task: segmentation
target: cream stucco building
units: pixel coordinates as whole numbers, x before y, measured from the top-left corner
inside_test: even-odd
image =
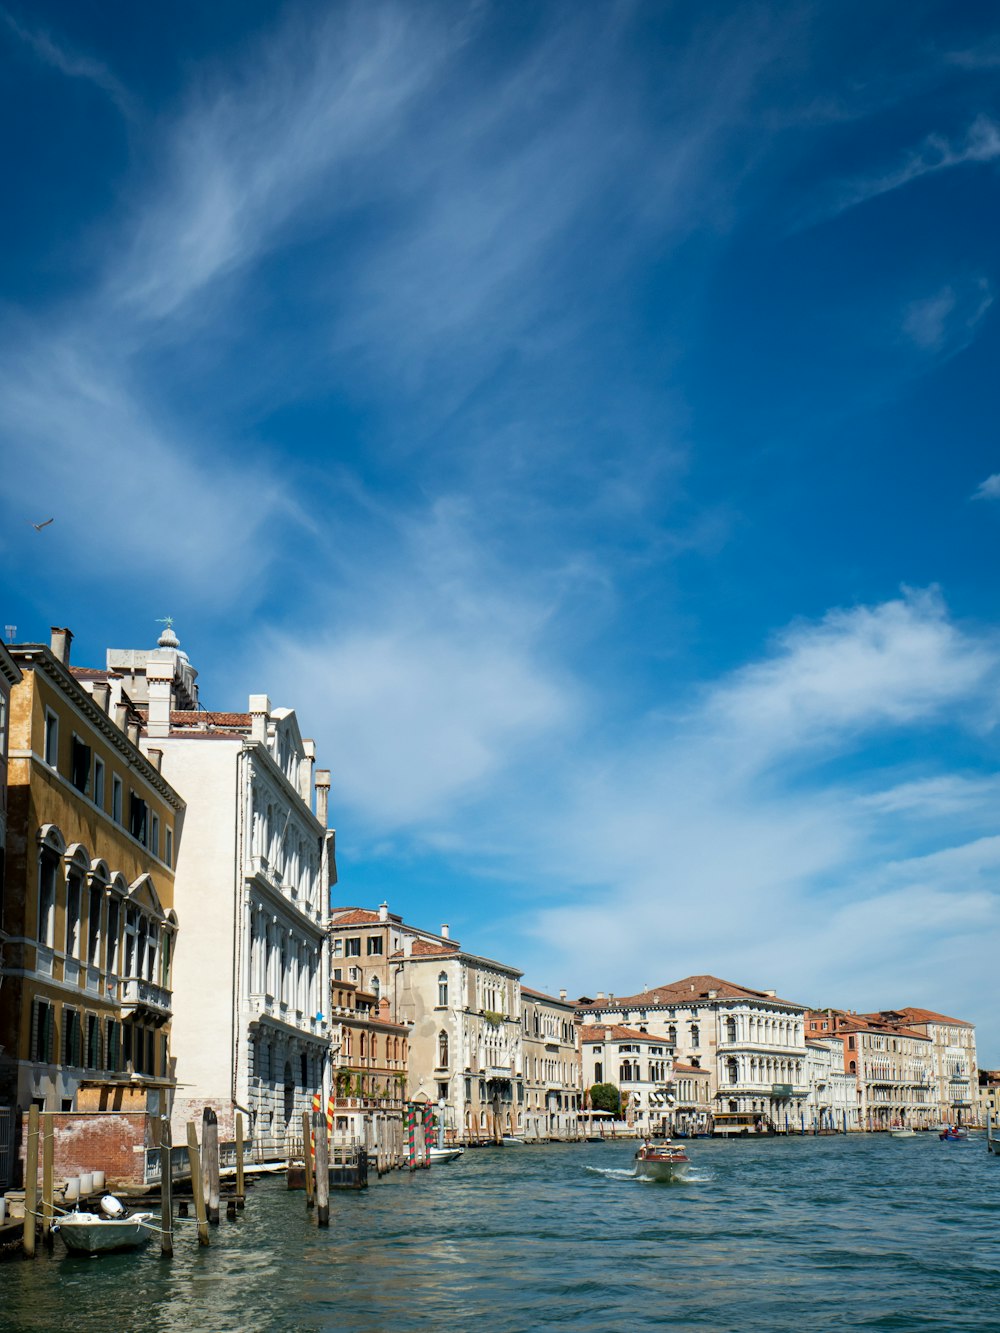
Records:
[[[565,990],[557,998],[521,985],[523,1077],[523,1098],[518,1107],[517,1130],[528,1139],[576,1139],[579,1135],[579,1111],[581,1100],[581,1070],[578,1031],[573,1003],[567,1000]]]
[[[162,753],[162,771],[188,799],[184,844],[177,861],[175,891],[179,915],[192,923],[176,956],[174,1039],[179,1087],[175,1103],[175,1137],[183,1132],[183,1122],[211,1105],[219,1116],[220,1136],[233,1135],[235,1111],[242,1111],[256,1152],[281,1156],[287,1138],[300,1136],[301,1111],[310,1109],[313,1093],[330,1094],[329,995],[325,927],[329,887],[336,879],[333,831],[327,828],[329,773],[314,770],[313,742],[303,739],[294,710],[272,707],[267,695],[251,695],[246,712],[205,712],[199,706],[195,672],[168,625],[155,650],[109,650],[107,666],[145,713],[144,747]]]

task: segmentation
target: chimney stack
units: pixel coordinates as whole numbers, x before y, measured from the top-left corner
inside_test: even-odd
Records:
[[[124,732],[126,729],[128,718],[128,705],[119,701],[115,706],[115,722],[119,729]]]
[[[51,627],[50,649],[53,655],[61,664],[68,668],[70,663],[70,651],[73,635],[71,629],[58,627]]]
[[[449,938],[449,934],[450,928],[448,923],[443,923],[441,927],[440,933],[442,938],[447,939]]]
[[[387,902],[383,900],[378,909],[378,917],[380,922],[387,922],[389,917],[389,911]]]
[[[97,706],[103,711],[107,713],[109,709],[110,691],[110,684],[106,681],[95,681],[92,690],[92,696]]]
[[[267,736],[267,723],[270,715],[271,703],[268,695],[249,695],[249,711],[251,715],[251,739],[256,742],[266,744]]]
[[[135,748],[138,748],[140,728],[137,722],[131,721],[127,723],[127,731],[128,739]]]
[[[327,828],[329,810],[330,770],[317,770],[315,774],[316,806],[316,817],[323,827]]]
[[[146,751],[147,757],[152,765],[158,773],[162,771],[162,750],[155,748],[150,748]]]
[[[561,988],[559,992],[559,996],[560,1000],[565,1001],[567,998],[567,992],[565,988]]]

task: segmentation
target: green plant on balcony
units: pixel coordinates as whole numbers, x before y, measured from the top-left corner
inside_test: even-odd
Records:
[[[483,1010],[482,1014],[487,1025],[498,1029],[504,1020],[504,1015],[495,1011],[487,1010]]]

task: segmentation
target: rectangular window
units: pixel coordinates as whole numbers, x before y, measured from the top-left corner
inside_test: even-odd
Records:
[[[151,815],[150,834],[150,850],[154,856],[159,857],[160,849],[160,826],[158,817],[155,813]]]
[[[58,719],[55,713],[47,709],[45,717],[44,757],[45,763],[57,769],[58,761]]]
[[[90,888],[89,897],[87,962],[96,968],[99,964],[101,929],[101,919],[103,900],[103,890],[95,886]]]
[[[67,957],[74,958],[78,955],[81,909],[81,880],[78,874],[70,874],[67,883],[66,926],[65,949]]]
[[[361,941],[359,937],[348,938],[345,942],[346,947],[345,952],[347,957],[355,957],[360,956],[361,950]]]
[[[71,752],[71,781],[74,787],[82,793],[86,792],[89,784],[91,763],[91,747],[87,746],[79,737],[73,734]]]
[[[117,970],[120,926],[120,906],[118,898],[110,897],[108,905],[107,946],[106,969],[108,973],[114,974]]]
[[[129,830],[132,836],[143,845],[147,845],[148,827],[148,808],[146,802],[134,793],[130,792]]]
[[[93,798],[96,805],[103,810],[105,799],[105,766],[103,760],[95,757],[94,762],[94,787]]]
[[[167,866],[172,867],[173,863],[173,829],[168,826],[165,830],[165,840],[164,859]]]
[[[367,938],[367,953],[369,956],[376,955],[381,955],[383,952],[383,941],[380,935]]]
[[[337,938],[332,941],[332,953],[334,957],[342,957],[344,952],[342,939]]]
[[[74,1009],[63,1007],[63,1063],[68,1066],[77,1067],[81,1066],[81,1033],[80,1014]]]
[[[112,782],[112,816],[115,822],[121,825],[123,817],[123,794],[122,781],[117,775],[113,775]]]
[[[59,861],[57,856],[47,848],[42,850],[39,866],[39,889],[37,938],[41,944],[52,947],[54,943],[54,929],[56,885]]]
[[[333,979],[337,981],[342,981],[342,968],[335,968],[333,971]]]
[[[36,1000],[33,1007],[32,1022],[32,1029],[30,1037],[30,1056],[35,1063],[52,1063],[54,1054],[54,1006],[44,1000]]]
[[[87,1015],[86,1068],[95,1070],[101,1067],[100,1050],[100,1020],[95,1014]]]
[[[120,1025],[118,1021],[109,1019],[106,1023],[106,1066],[110,1072],[119,1072],[121,1068],[120,1055]]]

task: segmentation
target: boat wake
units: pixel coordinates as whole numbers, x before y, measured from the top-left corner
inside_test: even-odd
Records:
[[[608,1179],[633,1182],[645,1185],[654,1185],[666,1183],[694,1184],[707,1182],[712,1179],[711,1174],[697,1174],[689,1168],[680,1173],[670,1182],[657,1181],[646,1177],[640,1177],[634,1169],[621,1169],[601,1168],[587,1165],[585,1171],[602,1176]]]
[[[585,1171],[602,1176],[609,1179],[636,1181],[638,1178],[634,1169],[623,1169],[601,1168],[588,1165],[584,1169]]]

